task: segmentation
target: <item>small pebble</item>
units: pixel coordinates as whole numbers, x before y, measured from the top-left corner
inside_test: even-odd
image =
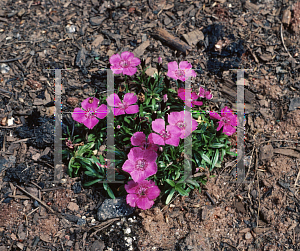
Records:
[[[76,26],[74,25],[67,25],[66,28],[66,32],[69,33],[74,33],[76,30]]]
[[[131,229],[130,228],[126,228],[124,231],[125,234],[130,234],[131,233]]]
[[[35,200],[33,204],[35,208],[39,207],[39,205],[38,201]]]
[[[250,232],[247,232],[245,235],[245,239],[248,240],[252,238],[252,236]]]

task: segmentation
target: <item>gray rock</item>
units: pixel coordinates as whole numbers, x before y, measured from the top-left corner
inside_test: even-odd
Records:
[[[133,214],[135,210],[136,209],[130,206],[126,203],[126,196],[125,196],[114,199],[106,199],[99,208],[97,213],[97,217],[99,221],[103,221],[109,219],[126,216]]]
[[[186,237],[186,238],[180,241],[179,242],[180,250],[183,251],[189,250],[198,251],[210,251],[211,249],[208,238],[204,236],[204,233],[196,231],[191,231]]]
[[[96,240],[92,245],[90,250],[93,251],[103,251],[105,247],[105,243],[102,241]]]
[[[77,225],[82,226],[86,224],[86,220],[81,218],[79,218],[77,222]]]
[[[291,99],[289,107],[289,111],[291,111],[296,110],[299,106],[300,108],[300,97],[296,98]]]
[[[107,17],[103,17],[97,16],[98,17],[94,17],[90,18],[90,24],[94,26],[97,26],[101,24],[106,18]]]
[[[8,159],[4,158],[1,157],[0,160],[0,175],[2,172],[3,171],[15,165],[16,159],[16,157],[14,156],[10,156]]]

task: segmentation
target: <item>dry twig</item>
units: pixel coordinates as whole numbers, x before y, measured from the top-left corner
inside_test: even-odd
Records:
[[[102,223],[97,226],[95,226],[92,228],[99,227],[99,229],[94,232],[89,236],[92,237],[98,233],[100,231],[104,229],[113,223],[115,221],[120,219],[118,218],[113,218],[115,219],[111,219],[106,221]]]
[[[300,177],[300,168],[295,182],[294,187],[296,187],[299,179]],[[298,169],[298,163],[296,159],[296,165]]]
[[[21,191],[25,193],[37,201],[49,210],[50,212],[55,213],[53,209],[48,206],[48,205],[38,198],[28,192],[24,189],[17,185],[16,186],[17,188],[21,190]]]
[[[283,33],[283,25],[281,22],[281,39],[284,47],[289,56],[289,57],[294,58],[292,56],[287,49],[287,48],[284,42]],[[298,63],[296,60],[294,61],[297,63]]]

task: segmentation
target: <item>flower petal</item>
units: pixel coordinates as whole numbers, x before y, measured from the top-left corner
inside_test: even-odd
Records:
[[[194,119],[192,119],[192,131],[196,130],[198,126],[198,122]]]
[[[139,198],[136,194],[129,194],[126,196],[126,200],[127,204],[128,204],[132,207],[136,207],[136,203]]]
[[[179,68],[183,70],[186,69],[191,69],[192,67],[192,65],[187,61],[181,61],[179,64]]]
[[[124,115],[125,114],[125,110],[124,109],[116,108],[112,108],[114,116]]]
[[[119,65],[119,64],[121,60],[121,56],[119,54],[115,54],[111,56],[109,60],[110,64],[113,65]]]
[[[157,158],[157,153],[151,150],[148,150],[148,149],[144,151],[143,158],[144,159],[148,162],[155,162]]]
[[[100,107],[99,106],[95,112],[95,116],[101,119],[105,118],[107,115],[109,111],[110,110],[108,110],[106,105],[102,104]]]
[[[129,66],[128,68],[124,68],[123,70],[123,74],[126,75],[132,76],[133,75],[137,72],[137,68],[135,67],[133,67]]]
[[[156,185],[151,185],[153,186],[149,187],[149,189],[147,189],[145,193],[147,197],[151,200],[152,200],[156,199],[159,195],[161,191],[160,190]]]
[[[185,89],[183,88],[179,88],[178,91],[178,96],[183,100],[185,100]]]
[[[110,68],[113,72],[115,74],[121,74],[123,72],[123,68],[110,66]]]
[[[152,122],[152,130],[160,134],[162,130],[165,130],[165,121],[162,119],[157,119],[153,121]]]
[[[130,61],[130,66],[133,67],[138,66],[141,62],[139,58],[133,57],[135,58],[131,58]]]
[[[135,146],[143,146],[146,142],[146,137],[144,133],[142,132],[137,132],[133,134],[131,138],[131,144]]]
[[[168,123],[171,125],[177,125],[175,124],[179,121],[177,120],[180,120],[182,116],[181,112],[171,112],[168,116]]]
[[[165,143],[171,145],[176,146],[180,145],[179,144],[180,139],[181,131],[178,127],[170,125],[167,125],[167,132],[170,132],[171,136],[170,138],[165,140]]]
[[[145,178],[147,178],[157,173],[157,166],[156,162],[150,162],[152,163],[148,163],[148,165],[146,169],[144,170]]]
[[[170,71],[170,69],[167,73],[167,76],[175,80],[179,79],[178,78],[175,73],[175,71]]]
[[[75,108],[72,114],[72,118],[76,121],[80,123],[84,123],[82,122],[85,121],[86,117],[85,118],[86,111],[83,110],[79,108]]]
[[[192,104],[200,106],[204,105],[203,104],[203,102],[201,101],[192,101]]]
[[[152,138],[154,143],[158,145],[165,145],[165,142],[163,137],[157,134],[153,133],[152,134]]]
[[[99,99],[93,97],[89,97],[91,98],[88,98],[83,101],[82,101],[81,105],[83,109],[88,110],[88,109],[95,110],[97,109],[99,103]],[[93,103],[90,103],[91,102]]]
[[[178,63],[175,61],[171,61],[173,62],[169,62],[168,65],[168,73],[170,71],[174,71],[178,70]]]
[[[206,91],[205,94],[205,98],[209,100],[213,98],[213,96],[210,91]]]
[[[136,193],[136,191],[138,187],[138,183],[137,183],[132,180],[130,180],[126,185],[125,183],[125,187],[124,185],[126,191],[128,192],[126,193]]]
[[[134,162],[130,160],[126,160],[123,165],[122,168],[123,171],[130,173],[133,171],[134,171],[135,162]]]
[[[133,149],[132,147],[128,155],[128,159],[135,163],[136,163],[137,159],[138,161],[144,153],[144,149],[143,151],[142,149],[138,147],[134,147]]]
[[[223,127],[225,123],[221,120],[221,121],[218,122],[218,126],[216,130],[219,131],[222,127],[222,125]]]
[[[130,173],[130,174],[132,178],[135,182],[140,182],[147,178],[145,173],[146,172],[142,171],[135,170]]]
[[[100,121],[95,117],[90,117],[92,118],[87,118],[83,123],[87,128],[91,129]]]
[[[129,105],[133,104],[137,102],[137,96],[133,93],[127,93],[124,95],[123,102],[123,103]]]
[[[204,98],[205,93],[205,89],[201,87],[199,89],[199,94],[197,95],[201,98]]]
[[[225,124],[223,128],[223,133],[229,136],[230,136],[235,133],[236,129],[230,125],[226,124]]]
[[[216,112],[210,112],[210,118],[215,119],[216,119],[220,120],[221,118],[221,116]]]
[[[119,97],[116,93],[114,93],[110,95],[106,100],[108,105],[114,107],[118,107],[118,104],[122,102],[121,101]]]
[[[125,112],[128,114],[134,114],[139,112],[139,106],[137,105],[131,105],[133,106],[129,106],[129,107],[125,109]]]
[[[150,200],[145,196],[144,196],[140,198],[136,201],[136,203],[137,207],[142,209],[145,210],[149,209],[154,205],[154,201]]]
[[[132,52],[124,51],[126,52],[122,52],[121,55],[121,59],[126,60],[128,60],[134,57],[134,54]]]

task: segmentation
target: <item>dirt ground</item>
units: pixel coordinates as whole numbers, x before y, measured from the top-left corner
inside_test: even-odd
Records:
[[[131,1],[119,0],[106,1],[98,0],[57,0],[29,1],[1,0],[0,5],[0,208],[0,251],[17,250],[164,250],[300,250],[300,197],[299,192],[300,180],[300,58],[299,54],[300,6],[289,0],[230,1],[146,0]],[[74,107],[96,90],[101,90],[101,83],[107,77],[100,69],[108,67],[110,55],[131,50],[137,57],[146,59],[146,64],[155,67],[158,57],[162,57],[165,71],[169,62],[187,60],[197,69],[197,77],[193,85],[194,90],[204,86],[213,92],[214,98],[210,104],[212,109],[219,110],[227,105],[236,111],[236,69],[245,69],[245,124],[245,155],[246,178],[244,183],[236,183],[236,159],[228,156],[222,167],[208,175],[215,175],[200,192],[194,191],[187,197],[178,196],[167,206],[159,199],[151,209],[145,211],[137,209],[133,215],[100,222],[96,219],[97,210],[105,198],[99,186],[82,187],[82,178],[70,178],[65,172],[61,174],[60,181],[56,182],[53,165],[54,147],[53,139],[54,121],[55,73],[52,69],[67,69],[62,72],[62,95],[63,129],[69,125]],[[157,28],[163,29],[181,40],[183,46],[175,47],[162,40],[157,32]],[[232,150],[236,150],[236,135],[232,135]]]

